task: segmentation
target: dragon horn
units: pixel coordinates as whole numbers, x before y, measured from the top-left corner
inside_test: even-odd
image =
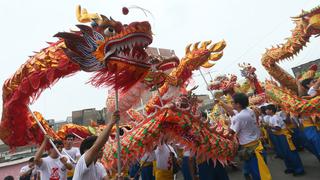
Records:
[[[103,20],[106,21],[110,21],[109,18],[103,15],[100,15]]]
[[[190,52],[190,48],[192,44],[188,44],[190,45],[187,45],[185,49],[185,53],[188,54]]]
[[[82,23],[92,22],[94,18],[95,19],[101,19],[100,15],[96,13],[88,13],[86,9],[85,8],[81,8],[81,6],[79,5],[77,5],[76,10],[76,16],[78,21]]]
[[[193,49],[191,50],[198,50],[199,49],[198,46],[200,42],[197,42],[193,44]]]
[[[223,40],[219,42],[211,45],[209,48],[211,52],[217,52],[223,50],[226,46],[226,44],[224,40]]]

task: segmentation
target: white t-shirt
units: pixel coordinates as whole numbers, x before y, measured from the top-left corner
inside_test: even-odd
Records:
[[[93,161],[88,168],[85,161],[85,157],[86,153],[84,153],[80,158],[76,165],[75,170],[73,177],[73,180],[102,180],[107,174],[105,169],[103,165],[99,162],[94,163]]]
[[[307,93],[309,96],[313,96],[317,94],[317,91],[316,90],[312,85],[311,89],[310,87]]]
[[[270,117],[272,116],[266,115],[264,116],[263,117],[263,122],[268,125],[270,124]]]
[[[175,154],[176,158],[177,156],[173,148],[169,145],[163,144],[158,146],[155,151],[156,159],[157,169],[165,170],[169,170],[172,169],[172,160],[170,156],[170,152],[173,152]],[[170,147],[170,151],[169,149]]]
[[[285,129],[286,127],[285,123],[281,117],[278,115],[277,114],[273,115],[270,119],[270,126],[275,127],[280,127],[281,129]],[[274,130],[272,129],[272,131],[276,131]]]
[[[287,114],[285,112],[281,111],[280,111],[276,113],[279,117],[280,115],[280,117],[282,120],[286,120],[287,116]]]
[[[49,156],[48,157],[42,158],[42,164],[36,169],[39,170],[41,173],[41,179],[46,180],[66,180],[67,178],[67,172],[66,168],[62,162],[60,161],[60,157],[55,159],[54,159]],[[70,163],[69,159],[65,156],[62,157],[65,157],[69,160],[66,162]]]
[[[31,169],[29,166],[30,165],[27,165],[23,166],[20,170],[20,176],[24,173],[25,173]],[[35,167],[32,171],[31,176],[34,176],[36,174],[36,170]]]
[[[62,154],[66,155],[66,153],[72,158],[76,161],[78,159],[76,158],[81,156],[79,148],[73,147],[72,148],[68,150],[64,148],[63,147]],[[74,165],[76,164],[72,163],[73,166],[76,166]],[[71,159],[70,161],[72,162]]]
[[[186,157],[190,157],[191,153],[190,150],[186,150],[183,152],[183,156]]]
[[[155,153],[153,150],[152,152],[148,152],[143,155],[141,159],[141,161],[152,162],[156,159]]]
[[[257,125],[255,113],[250,109],[246,108],[247,109],[244,109],[240,112],[235,115],[231,118],[231,124],[230,128],[237,133],[240,145],[244,145],[256,140],[258,140],[260,137],[260,130]]]

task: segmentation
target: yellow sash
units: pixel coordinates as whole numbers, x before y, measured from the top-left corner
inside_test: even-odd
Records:
[[[296,124],[290,123],[286,125],[289,130],[291,130],[297,127],[294,125]]]
[[[287,129],[283,129],[273,132],[275,135],[285,135],[286,138],[289,146],[289,149],[292,151],[296,150],[296,148],[293,143],[291,134],[290,133]]]
[[[302,123],[304,128],[308,127],[315,126],[315,122],[311,119],[313,118],[307,117],[303,117],[302,119]]]
[[[140,161],[141,168],[142,167],[152,166],[153,164],[153,162],[150,162]]]
[[[74,173],[74,168],[71,170],[67,170],[67,177],[72,177]]]
[[[174,179],[173,172],[172,170],[166,170],[158,169],[156,170],[155,179],[158,180],[172,180]]]
[[[258,144],[258,145],[255,150],[255,154],[257,158],[258,163],[258,167],[261,179],[262,180],[272,180],[272,178],[269,170],[268,167],[265,162],[262,155],[261,154],[263,150],[263,147],[261,141],[254,141],[245,145],[242,146],[246,147],[255,146]]]
[[[153,163],[153,176],[157,175],[156,174],[156,169],[157,165],[156,161],[151,162]]]

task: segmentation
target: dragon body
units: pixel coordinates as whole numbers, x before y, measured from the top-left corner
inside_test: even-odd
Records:
[[[209,159],[218,160],[224,163],[234,157],[238,144],[235,136],[229,134],[228,129],[219,128],[217,124],[211,125],[201,119],[198,109],[198,101],[185,90],[185,83],[192,76],[192,71],[197,69],[209,60],[217,60],[221,58],[223,49],[226,45],[223,41],[212,45],[209,49],[207,46],[212,42],[204,42],[198,47],[199,42],[195,44],[192,49],[187,45],[185,58],[184,56],[177,68],[172,71],[159,89],[159,93],[151,98],[145,107],[148,116],[144,118],[142,115],[135,114],[134,117],[138,117],[138,124],[132,129],[122,136],[121,144],[122,148],[121,155],[122,164],[128,164],[137,158],[141,157],[144,153],[153,149],[159,142],[162,136],[168,135],[172,141],[183,145],[193,153],[197,155],[200,160],[204,160]],[[117,140],[111,139],[105,146],[102,161],[105,167],[110,168],[116,165],[118,156],[117,151]]]
[[[268,82],[265,89],[267,98],[270,101],[278,104],[284,109],[291,113],[296,114],[314,116],[318,116],[320,111],[319,107],[319,96],[315,97],[310,100],[303,99],[297,96],[298,89],[295,78],[282,69],[277,63],[287,58],[293,58],[293,56],[300,52],[309,40],[311,36],[319,36],[320,32],[320,7],[317,7],[308,12],[304,10],[301,15],[293,18],[294,22],[296,23],[296,27],[292,31],[292,36],[288,38],[286,42],[280,46],[275,47],[268,49],[262,57],[262,64],[273,78],[280,83],[281,87],[279,87],[276,83],[272,82]]]
[[[191,76],[193,71],[201,67],[208,68],[213,66],[212,61],[218,60],[223,56],[222,51],[225,46],[225,42],[211,43],[211,41],[200,42],[187,46],[185,57],[180,61],[173,57],[168,60],[150,56],[146,52],[146,48],[152,41],[151,28],[149,22],[135,22],[125,25],[103,15],[89,13],[84,9],[77,7],[77,19],[83,23],[90,22],[91,26],[83,25],[77,25],[79,31],[59,33],[54,36],[60,39],[34,55],[10,78],[3,84],[3,112],[0,127],[0,137],[3,142],[12,147],[22,146],[33,143],[41,144],[43,136],[36,122],[27,106],[40,96],[42,91],[51,86],[61,78],[71,75],[81,70],[94,73],[90,81],[94,86],[101,87],[110,86],[120,92],[120,101],[119,108],[124,112],[128,112],[130,117],[135,119],[129,129],[125,128],[121,137],[121,158],[123,164],[127,164],[139,157],[146,151],[150,151],[164,134],[172,134],[172,141],[183,144],[201,159],[210,159],[218,160],[224,163],[235,155],[238,145],[235,136],[230,135],[227,130],[217,128],[215,125],[210,125],[202,120],[197,109],[198,101],[185,90],[186,83]],[[45,125],[44,117],[36,115],[51,137],[58,139],[63,138],[66,133],[74,132],[82,137],[92,134],[87,128],[74,125],[66,125],[57,133]],[[116,139],[112,136],[105,146],[102,161],[106,168],[110,168],[117,163]],[[153,88],[160,92],[151,98],[145,107],[147,116],[142,115],[130,109],[138,98],[142,96],[142,92]],[[170,62],[177,66],[170,74],[164,72]],[[97,132],[102,128],[96,127]]]
[[[241,83],[237,81],[238,77],[235,75],[229,75],[231,76],[223,75],[217,76],[209,85],[208,90],[216,92],[215,93],[216,98],[218,98],[224,95],[226,96],[226,100],[231,99],[231,96],[235,93],[244,93],[249,95],[249,101],[250,105],[257,105],[261,104],[265,101],[265,97],[264,90],[261,85],[255,73],[256,69],[252,66],[249,64],[244,63],[239,65],[241,73],[241,74],[245,79],[245,81]]]
[[[283,60],[293,58],[294,55],[298,54],[309,41],[310,37],[314,36],[318,36],[320,33],[320,8],[318,7],[313,9],[309,12],[304,11],[301,15],[293,18],[296,25],[292,32],[292,36],[288,38],[284,44],[278,45],[267,50],[263,55],[261,60],[262,64],[271,76],[283,86],[289,89],[295,93],[299,92],[298,91],[295,78],[283,69],[276,63],[278,63]]]
[[[59,33],[54,36],[61,38],[56,43],[52,43],[46,48],[37,53],[26,62],[10,79],[6,80],[3,86],[3,111],[0,128],[0,137],[6,144],[12,147],[25,145],[35,141],[36,139],[28,130],[31,126],[31,116],[27,106],[40,95],[43,90],[51,86],[61,78],[71,75],[81,70],[95,73],[90,82],[96,86],[112,86],[120,90],[125,91],[131,87],[146,74],[150,68],[149,59],[144,49],[152,42],[151,28],[148,22],[135,22],[125,26],[119,22],[101,15],[98,17],[95,16],[88,20],[87,14],[81,14],[81,7],[78,14],[82,22],[91,22],[92,26],[80,25],[77,26],[80,31]]]
[[[297,116],[299,115],[314,116],[312,117],[320,116],[320,96],[316,96],[316,97],[309,100],[301,98],[294,94],[289,90],[285,88],[279,86],[273,82],[268,81],[267,83],[266,81],[266,93],[268,100],[275,103],[280,105],[285,112],[289,112]]]

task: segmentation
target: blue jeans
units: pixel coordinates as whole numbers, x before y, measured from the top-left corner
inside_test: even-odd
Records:
[[[140,178],[139,174],[137,174],[140,168],[140,164],[138,163],[137,163],[133,164],[133,165],[129,167],[129,175],[130,177],[136,179],[134,180],[139,180],[139,176]]]
[[[243,171],[244,175],[251,175],[253,180],[260,180],[261,178],[260,179],[260,174],[258,166],[258,161],[255,155],[252,155],[249,160],[244,161]],[[266,152],[264,151],[263,150],[262,155],[263,156],[265,163],[266,161]]]
[[[273,145],[274,150],[277,156],[281,158],[284,158],[284,154],[282,152],[280,148],[280,143],[274,134],[270,131],[268,132],[270,132],[269,135],[271,141]]]
[[[320,159],[320,136],[315,126],[312,126],[304,128],[304,133],[303,133],[305,140],[305,144],[304,144],[307,149],[308,150],[313,154],[319,159]]]
[[[300,149],[304,147],[303,143],[304,145],[303,139],[301,135],[303,132],[298,128],[294,128],[292,129],[293,131],[292,136],[292,140],[296,148]]]
[[[277,135],[277,139],[278,139],[280,143],[280,147],[284,155],[284,159],[285,165],[288,171],[289,170],[290,170],[296,173],[300,173],[304,172],[304,168],[301,161],[300,157],[297,151],[298,150],[290,150],[289,145],[287,139],[285,135]]]
[[[141,176],[142,180],[155,180],[155,178],[153,174],[153,166],[151,165],[149,166],[142,167],[141,172]]]

